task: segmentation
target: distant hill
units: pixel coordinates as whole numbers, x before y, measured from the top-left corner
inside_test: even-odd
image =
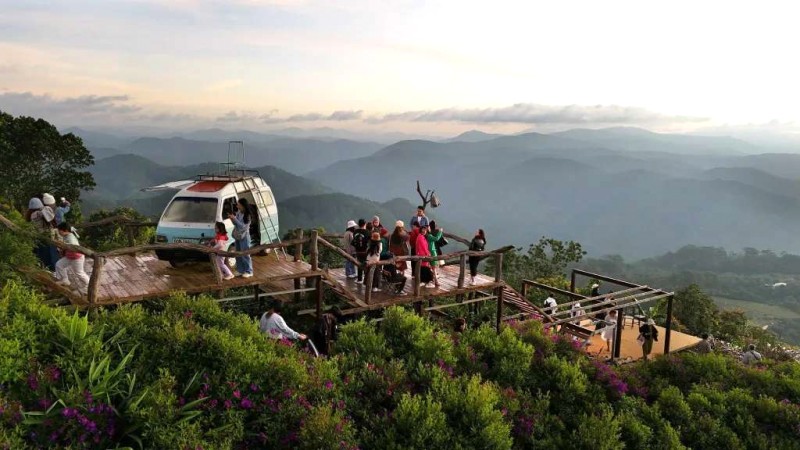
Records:
[[[482,132],[478,130],[472,130],[462,133],[455,137],[443,140],[442,142],[480,142],[493,139],[502,136],[501,134],[494,134]]]
[[[291,198],[279,203],[280,226],[282,230],[286,230],[299,227],[321,226],[332,232],[344,232],[346,223],[350,219],[357,220],[361,217],[368,221],[375,215],[381,217],[384,225],[389,229],[393,228],[394,221],[398,218],[411,217],[416,207],[406,200],[396,199],[389,202],[380,203],[341,193],[328,194],[311,196],[299,196]]]
[[[657,134],[638,129],[578,130],[550,135],[531,133],[515,136],[504,136],[480,142],[457,142],[403,141],[387,147],[370,156],[335,163],[310,175],[336,190],[381,201],[411,193],[418,178],[425,188],[435,189],[444,203],[437,212],[466,228],[483,227],[492,238],[524,246],[544,235],[581,241],[593,255],[621,254],[627,257],[646,257],[688,244],[711,245],[732,248],[751,247],[800,252],[800,241],[793,231],[800,226],[800,205],[791,180],[777,178],[776,172],[800,171],[800,155],[738,155],[736,150],[753,149],[749,144],[732,139]],[[739,166],[762,171],[748,175],[718,168]],[[730,153],[721,153],[727,144],[732,146]]]

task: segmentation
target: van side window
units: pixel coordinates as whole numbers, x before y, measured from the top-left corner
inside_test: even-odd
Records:
[[[266,207],[273,205],[274,201],[273,197],[270,191],[266,190],[268,191],[261,191],[260,194]]]
[[[234,213],[235,210],[236,200],[235,196],[224,199],[223,203],[222,214],[222,220],[227,219],[229,213]]]

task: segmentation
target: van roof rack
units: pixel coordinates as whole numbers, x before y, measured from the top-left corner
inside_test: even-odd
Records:
[[[260,177],[260,173],[256,170],[246,169],[230,169],[225,172],[227,173],[217,174],[200,174],[195,177],[195,181],[228,181],[230,182],[241,181],[245,179]]]

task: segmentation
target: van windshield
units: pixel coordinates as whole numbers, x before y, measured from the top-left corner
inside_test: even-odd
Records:
[[[167,208],[162,218],[163,222],[182,222],[205,223],[212,223],[216,221],[218,199],[214,198],[192,197],[176,197]]]

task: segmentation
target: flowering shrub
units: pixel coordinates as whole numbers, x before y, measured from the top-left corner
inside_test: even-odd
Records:
[[[290,345],[263,338],[253,317],[221,310],[212,299],[179,294],[158,303],[124,306],[88,317],[43,305],[38,295],[17,281],[5,281],[0,300],[0,448],[131,448],[222,449],[265,448],[283,449],[542,448],[797,448],[800,439],[800,369],[796,363],[766,361],[761,367],[746,367],[726,356],[677,354],[619,368],[591,360],[571,343],[535,322],[513,323],[499,334],[485,325],[455,336],[407,310],[392,307],[379,327],[361,320],[343,326],[331,358],[314,359]]]

